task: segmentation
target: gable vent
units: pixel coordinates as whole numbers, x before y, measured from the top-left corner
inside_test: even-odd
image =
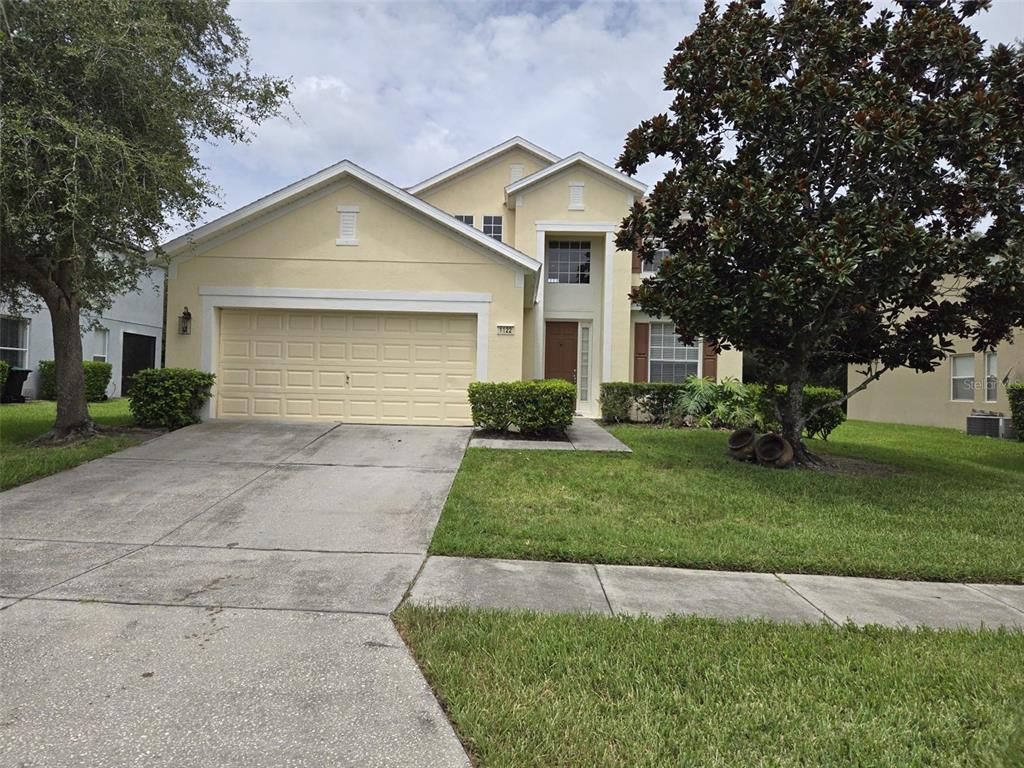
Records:
[[[574,182],[569,184],[569,210],[584,210],[583,194],[584,190],[584,184],[579,182]]]
[[[337,210],[339,214],[339,235],[335,245],[358,245],[357,226],[359,208],[355,206],[338,206]]]
[[[524,168],[523,164],[510,164],[510,183],[513,183],[523,178],[524,174]]]

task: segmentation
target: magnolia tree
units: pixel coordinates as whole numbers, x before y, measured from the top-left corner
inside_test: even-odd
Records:
[[[80,317],[102,312],[118,293],[136,289],[140,276],[151,267],[146,257],[175,218],[192,223],[214,197],[197,156],[199,142],[210,139],[247,140],[253,125],[277,113],[289,94],[288,82],[251,73],[246,39],[227,10],[227,0],[89,0],[51,0],[47,2],[4,2],[0,27],[0,74],[3,84],[0,183],[0,244],[3,260],[0,283],[5,304],[17,308],[41,299],[52,318],[57,386],[57,414],[53,438],[91,433],[84,383]]]
[[[839,364],[855,364],[861,372],[835,406],[895,368],[933,371],[959,337],[970,339],[976,350],[990,349],[1024,323],[1024,49],[1021,45],[988,47],[965,22],[989,3],[945,0],[904,0],[894,13],[859,0],[789,0],[773,15],[755,0],[731,2],[722,12],[709,0],[694,32],[682,40],[664,71],[665,88],[675,93],[670,112],[644,121],[629,134],[618,167],[631,174],[655,155],[670,158],[673,165],[643,204],[634,206],[619,235],[619,247],[652,249],[658,240],[671,252],[657,273],[635,290],[634,299],[646,313],[671,319],[684,339],[703,337],[721,348],[735,347],[757,356],[773,389],[784,433],[802,463],[814,461],[802,441],[802,428],[812,412],[804,406],[803,389],[817,374]]]

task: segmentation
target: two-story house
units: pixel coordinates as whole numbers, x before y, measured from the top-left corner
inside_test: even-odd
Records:
[[[471,381],[564,378],[577,384],[579,412],[597,416],[600,383],[615,380],[681,381],[686,375],[741,376],[741,355],[680,343],[670,325],[635,312],[628,293],[642,279],[644,265],[614,245],[615,232],[635,199],[644,195],[645,185],[582,153],[561,158],[517,136],[404,190],[345,160],[167,243],[169,256],[167,365],[193,367],[218,374],[207,416],[222,418],[314,418],[373,423],[466,424],[471,420],[465,389]]]

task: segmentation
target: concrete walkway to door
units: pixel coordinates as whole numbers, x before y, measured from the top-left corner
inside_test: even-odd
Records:
[[[22,765],[217,766],[466,766],[467,756],[388,617],[416,575],[470,435],[470,429],[292,423],[212,422],[184,429],[114,455],[0,494],[0,762]]]

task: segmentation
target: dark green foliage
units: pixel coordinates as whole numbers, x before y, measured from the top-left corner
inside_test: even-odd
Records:
[[[576,387],[569,382],[558,379],[540,381],[476,382],[470,384],[468,391],[474,424],[483,428],[498,431],[507,431],[514,426],[525,434],[562,433],[571,425],[576,403]]]
[[[676,399],[683,388],[685,384],[637,382],[609,382],[601,384],[600,402],[603,420],[610,423],[628,422],[632,420],[634,412],[641,418],[645,418],[656,423],[663,423],[669,420]]]
[[[86,395],[88,402],[97,402],[107,399],[107,390],[112,374],[112,366],[109,362],[91,361],[83,361]],[[55,400],[57,388],[55,362],[51,360],[43,360],[38,363],[39,387],[39,398],[46,400]]]
[[[198,422],[199,410],[209,398],[215,375],[193,369],[175,368],[141,370],[133,376],[128,394],[131,410],[138,424],[145,427],[162,427],[173,430]]]
[[[815,437],[825,440],[829,434],[846,420],[846,414],[839,405],[825,406],[829,403],[837,401],[844,395],[840,390],[828,387],[806,386],[803,391],[804,406],[807,412],[812,412],[816,408],[821,408],[809,416],[804,426],[804,434],[810,437]],[[781,427],[779,416],[766,387],[756,384],[745,385],[754,395],[757,411],[765,429],[779,431]],[[784,398],[786,387],[779,385],[776,389],[778,399]]]
[[[669,318],[683,335],[755,356],[765,383],[791,386],[780,413],[784,434],[802,452],[800,434],[810,410],[801,398],[802,388],[838,367],[859,366],[849,396],[896,367],[931,372],[952,350],[955,337],[968,338],[977,352],[994,347],[1024,323],[1024,70],[1024,46],[986,46],[968,19],[988,7],[988,0],[900,2],[894,10],[855,0],[821,0],[775,4],[738,0],[723,7],[708,1],[694,31],[682,40],[664,70],[664,85],[674,98],[669,111],[644,121],[628,135],[618,168],[631,174],[654,157],[670,158],[673,167],[626,219],[617,239],[620,248],[652,251],[657,241],[672,254],[634,293],[634,301],[649,315]]]
[[[0,359],[0,389],[2,389],[5,384],[9,374],[10,370],[10,364],[6,361]]]
[[[1024,381],[1021,381],[1009,384],[1006,388],[1010,405],[1011,415],[1013,426],[1017,436],[1018,440],[1024,441]]]

